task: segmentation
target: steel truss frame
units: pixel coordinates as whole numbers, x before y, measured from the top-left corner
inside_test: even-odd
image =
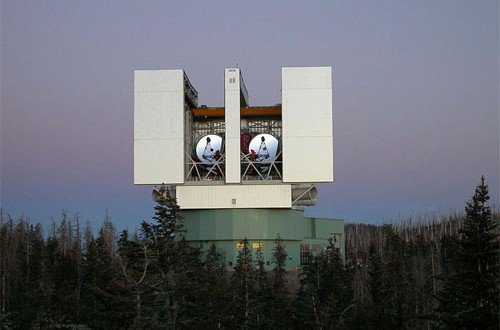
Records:
[[[272,181],[282,181],[282,176],[277,164],[282,164],[282,160],[277,161],[281,155],[281,150],[276,156],[275,160],[270,163],[263,164],[259,162],[252,161],[249,157],[252,153],[244,154],[242,151],[241,156],[241,161],[242,169],[245,168],[241,176],[241,181],[261,180]],[[267,170],[263,172],[256,167],[259,166],[270,166]],[[258,175],[251,175],[247,173],[253,169]],[[276,176],[275,178],[274,173]]]
[[[282,135],[282,125],[281,118],[275,117],[276,118],[270,117],[253,117],[246,119],[247,123],[245,129],[250,132],[262,134],[263,133],[271,134],[277,138],[280,139]]]
[[[199,141],[199,139],[206,135],[211,134],[225,134],[225,121],[204,120],[206,121],[193,121],[192,128],[192,137],[193,149],[195,148],[195,144]]]
[[[190,182],[195,181],[221,181],[225,179],[224,169],[225,159],[225,155],[221,155],[221,156],[215,163],[211,164],[207,164],[202,162],[198,162],[194,160],[190,155],[186,153],[187,159],[188,159],[187,163],[188,169],[185,180]],[[203,175],[205,171],[207,173]]]
[[[308,188],[301,194],[296,198],[292,200],[292,205],[293,205],[297,202],[301,200],[301,198],[307,195],[315,186],[312,184],[310,184]],[[293,190],[293,189],[298,188],[305,185],[292,185],[292,192]]]

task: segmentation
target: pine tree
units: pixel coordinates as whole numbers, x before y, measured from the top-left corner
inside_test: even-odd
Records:
[[[53,228],[53,233],[48,239],[47,246],[45,250],[44,265],[45,290],[47,290],[46,309],[45,322],[54,322],[69,325],[73,325],[78,323],[78,303],[79,299],[78,284],[78,263],[77,259],[79,255],[75,242],[73,228],[70,220],[65,212],[63,212],[59,226]]]
[[[369,247],[369,252],[368,267],[370,297],[373,304],[378,305],[382,302],[381,286],[383,266],[381,256],[377,250],[374,243],[372,242]]]
[[[351,279],[344,266],[340,251],[336,246],[335,238],[330,238],[327,247],[317,256],[311,256],[309,262],[303,269],[301,275],[299,291],[297,299],[297,305],[300,327],[311,328],[324,328],[328,329],[344,326],[349,318],[349,313],[353,307]]]
[[[36,326],[36,324],[43,312],[41,308],[45,296],[43,290],[43,257],[45,248],[42,229],[40,224],[35,225],[37,226],[30,225],[29,235],[31,236],[30,240],[30,256],[27,267],[27,280],[25,291],[26,289],[26,300],[29,302],[27,307],[29,308],[34,315],[32,326]]]
[[[124,327],[131,323],[130,311],[133,311],[133,305],[129,302],[131,294],[126,290],[126,286],[120,275],[120,269],[115,261],[116,257],[115,252],[109,248],[115,244],[109,240],[115,235],[110,235],[110,222],[105,221],[96,240],[95,240],[88,227],[86,231],[86,238],[85,257],[83,265],[83,288],[82,301],[84,305],[83,310],[83,318],[87,325],[97,328]]]
[[[348,313],[353,306],[352,295],[351,279],[345,269],[340,251],[336,246],[335,238],[329,238],[329,243],[326,247],[325,251],[320,255],[320,284],[321,290],[319,291],[318,296],[323,305],[323,323],[326,328],[333,328],[343,325],[349,317]]]
[[[288,256],[283,243],[280,236],[278,236],[275,241],[275,246],[273,250],[273,264],[275,265],[272,271],[273,279],[273,294],[276,296],[287,296],[288,294],[287,282],[286,278],[287,274],[286,265],[286,261]]]
[[[233,293],[232,302],[232,309],[233,327],[249,328],[251,324],[252,312],[252,305],[255,299],[254,295],[255,277],[255,270],[253,266],[252,256],[252,252],[250,249],[248,239],[244,238],[242,242],[240,242],[241,248],[238,254],[234,273],[232,277],[232,289]]]
[[[29,328],[36,326],[38,317],[42,313],[41,306],[44,298],[41,290],[43,255],[43,239],[40,225],[35,227],[23,218],[21,218],[14,229],[15,241],[15,260],[11,263],[9,268],[13,275],[12,282],[12,297],[10,301],[10,309],[17,312],[12,314],[12,319],[15,324],[22,328]]]
[[[368,290],[368,293],[366,301],[358,301],[356,306],[355,313],[349,323],[349,328],[367,328],[372,329],[379,328],[383,328],[387,325],[385,321],[381,306],[383,302],[383,297],[382,293],[383,287],[383,263],[381,255],[373,241],[369,245],[367,265],[367,274],[366,282]]]
[[[299,277],[299,290],[296,297],[295,304],[295,317],[294,322],[297,328],[315,329],[319,329],[323,328],[321,316],[321,303],[318,294],[321,289],[320,284],[320,277],[319,256],[314,256],[310,253],[308,257],[308,260],[302,268]]]
[[[117,242],[117,248],[118,270],[112,281],[114,285],[109,289],[114,289],[113,295],[107,295],[107,299],[100,300],[104,302],[110,301],[110,309],[117,313],[117,318],[121,317],[120,321],[111,319],[111,321],[118,322],[115,324],[124,324],[123,327],[130,327],[136,320],[140,318],[142,301],[141,290],[141,285],[144,280],[148,270],[145,263],[145,255],[148,251],[145,249],[136,232],[135,232],[130,239],[128,230],[123,230]],[[121,313],[117,311],[116,307],[120,308]]]
[[[287,279],[286,277],[288,273],[286,269],[286,264],[287,254],[284,245],[279,235],[275,241],[275,245],[273,249],[273,261],[274,267],[271,273],[272,277],[272,286],[270,302],[271,306],[270,307],[271,315],[270,319],[271,323],[271,328],[291,328],[292,324],[290,316],[291,312],[291,303],[289,295]]]
[[[408,283],[410,280],[406,271],[406,257],[405,250],[406,246],[402,237],[395,232],[392,226],[384,225],[383,230],[384,243],[383,254],[383,271],[381,291],[381,304],[380,304],[382,316],[387,324],[395,328],[403,328],[410,317],[412,310],[409,309],[407,300],[410,299],[407,295],[409,288]]]
[[[488,187],[483,176],[480,185],[476,188],[475,193],[471,200],[465,206],[466,217],[463,227],[459,232],[459,236],[457,256],[457,266],[454,272],[445,277],[442,291],[438,295],[439,306],[437,312],[440,322],[447,327],[458,328],[498,329],[499,294],[498,283],[499,261],[498,223],[493,219],[491,210],[487,203],[489,199]]]
[[[203,325],[208,328],[224,328],[229,325],[228,310],[228,301],[230,301],[230,291],[227,284],[228,276],[226,268],[224,255],[215,244],[211,244],[206,253],[205,261],[203,270],[205,275],[203,295],[199,298],[203,301],[199,302],[204,305],[203,313]]]
[[[170,191],[163,185],[158,189],[159,197],[154,208],[155,210],[155,216],[153,216],[154,223],[150,224],[143,222],[143,230],[146,234],[150,232],[154,233],[154,239],[159,240],[155,243],[164,249],[173,248],[176,242],[180,241],[184,236],[185,231],[182,218],[179,213],[180,209],[175,198],[171,196]]]
[[[200,324],[203,306],[196,303],[199,299],[199,293],[202,288],[202,275],[201,248],[190,245],[185,239],[182,217],[179,213],[180,209],[175,198],[171,196],[170,191],[164,185],[158,190],[159,196],[155,209],[155,215],[152,223],[143,222],[140,231],[141,236],[140,240],[143,247],[149,251],[144,253],[145,276],[141,277],[141,296],[144,301],[141,317],[137,319],[142,327],[146,324],[156,328],[189,328]]]
[[[409,327],[415,328],[423,326],[430,327],[430,316],[432,315],[435,302],[434,292],[433,294],[434,286],[432,269],[433,263],[431,250],[433,246],[420,235],[418,235],[413,242],[407,244],[410,248],[410,261],[406,270],[412,281],[410,287],[410,292],[408,292],[408,296],[412,295],[411,303],[413,310],[413,317],[408,324]]]
[[[256,271],[254,292],[255,300],[253,304],[252,313],[253,315],[252,322],[256,327],[261,328],[268,322],[270,321],[269,314],[269,306],[270,300],[269,285],[266,271],[265,270],[265,264],[263,252],[262,245],[260,245],[256,251]]]

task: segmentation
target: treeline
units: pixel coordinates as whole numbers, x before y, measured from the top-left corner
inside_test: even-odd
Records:
[[[187,244],[175,199],[169,198],[167,190],[157,204],[152,221],[142,223],[138,231],[131,233],[125,230],[118,235],[108,215],[96,236],[88,225],[82,228],[78,216],[70,217],[66,214],[45,235],[40,224],[0,217],[0,329],[56,328],[129,329],[267,328],[271,329],[400,328],[456,328],[497,329],[499,308],[498,274],[499,270],[498,212],[492,213],[488,205],[488,191],[483,179],[462,215],[453,215],[440,221],[415,221],[400,225],[347,225],[345,263],[333,239],[319,255],[310,255],[308,264],[297,273],[286,271],[287,252],[278,236],[274,245],[272,270],[266,272],[262,251],[252,253],[247,240],[243,240],[235,268],[227,269],[223,253],[215,246],[200,247]],[[291,286],[293,276],[299,276],[298,287]]]
[[[358,319],[360,326],[364,324],[374,328],[380,323],[390,328],[428,328],[435,327],[440,318],[437,311],[439,305],[438,296],[443,288],[445,278],[458,270],[450,267],[460,248],[459,239],[464,228],[465,216],[460,214],[452,214],[439,218],[430,217],[418,219],[411,219],[390,225],[349,224],[345,226],[346,238],[346,266],[352,269],[353,299],[360,310]],[[491,214],[492,221],[498,222],[499,214]],[[454,267],[461,267],[458,262]]]

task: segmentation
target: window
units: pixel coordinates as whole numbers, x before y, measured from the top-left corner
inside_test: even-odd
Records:
[[[302,266],[307,264],[310,256],[320,254],[323,248],[323,244],[301,244],[300,249],[300,265]]]
[[[229,83],[235,83],[235,78],[229,78]]]
[[[302,266],[307,264],[309,260],[310,254],[311,256],[310,246],[307,244],[301,244],[300,247],[300,265]]]

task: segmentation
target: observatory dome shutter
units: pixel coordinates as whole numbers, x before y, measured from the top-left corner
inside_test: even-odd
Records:
[[[315,182],[333,182],[333,134],[332,111],[332,88],[331,67],[312,67],[310,68],[282,68],[282,114],[283,136],[282,142],[283,162],[283,181],[288,183]]]

